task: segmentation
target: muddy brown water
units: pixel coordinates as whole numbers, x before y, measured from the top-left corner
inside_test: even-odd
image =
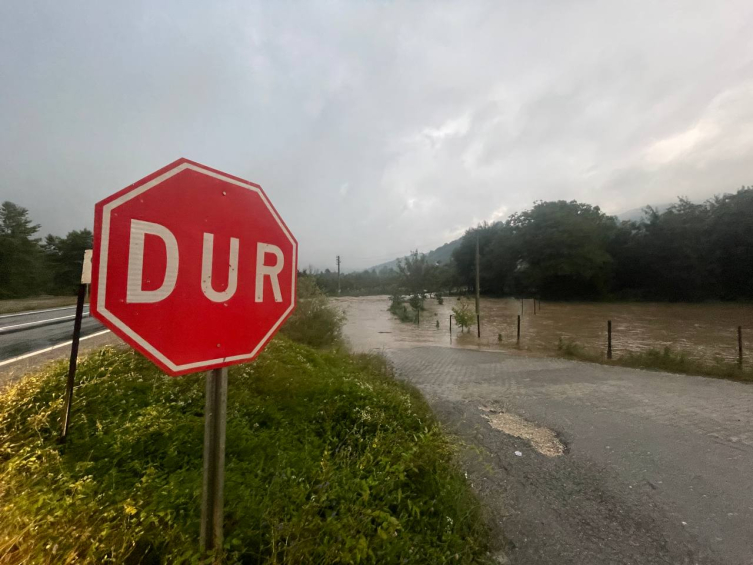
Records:
[[[400,321],[388,312],[389,300],[387,296],[343,297],[333,299],[346,313],[345,336],[355,350],[362,351],[430,345],[502,350],[516,347],[516,322],[522,306],[520,350],[534,352],[555,352],[560,338],[574,341],[590,352],[607,352],[607,321],[612,320],[613,354],[617,356],[627,353],[667,347],[684,352],[690,358],[707,361],[717,358],[732,361],[737,360],[737,326],[743,326],[744,354],[747,360],[753,357],[753,305],[736,303],[689,304],[647,303],[575,303],[542,302],[535,315],[533,300],[481,298],[481,338],[477,338],[475,326],[462,334],[454,324],[450,335],[449,324],[451,309],[457,302],[456,297],[445,298],[442,306],[433,299],[427,299],[418,325]]]

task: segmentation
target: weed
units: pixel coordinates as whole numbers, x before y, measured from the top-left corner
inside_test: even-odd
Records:
[[[281,332],[297,342],[316,347],[330,346],[341,342],[344,314],[337,307],[333,305],[316,285],[314,278],[309,276],[298,278],[297,293],[298,297],[296,310],[281,328]]]

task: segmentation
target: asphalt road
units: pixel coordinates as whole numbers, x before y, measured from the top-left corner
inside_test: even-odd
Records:
[[[629,564],[753,564],[753,385],[712,379],[612,367],[548,358],[538,359],[501,353],[436,347],[387,350],[400,378],[410,381],[422,391],[445,426],[463,441],[462,460],[466,471],[489,513],[491,522],[500,527],[495,536],[502,563],[546,565]],[[546,456],[538,451],[524,429],[529,424],[554,433],[565,446],[562,456]],[[491,425],[490,417],[498,415],[515,423],[511,430],[501,431]]]
[[[0,362],[63,342],[70,340],[72,335],[75,311],[75,307],[61,308],[0,316]],[[88,304],[84,310],[84,318],[82,322],[82,337],[93,333],[102,330],[103,326],[93,318],[88,316]]]

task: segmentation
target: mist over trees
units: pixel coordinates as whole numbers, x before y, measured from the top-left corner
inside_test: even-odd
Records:
[[[84,251],[92,247],[92,231],[85,229],[72,231],[64,237],[49,235],[43,241],[36,236],[40,226],[32,222],[26,209],[7,201],[0,204],[0,299],[19,298],[43,294],[58,295],[74,294],[80,281]]]
[[[478,239],[480,254],[480,290],[485,295],[533,296],[558,300],[622,299],[696,301],[705,300],[753,300],[753,187],[743,187],[734,194],[724,194],[697,205],[682,197],[662,214],[647,206],[643,220],[620,222],[616,217],[608,216],[597,207],[574,201],[536,202],[531,209],[511,215],[506,221],[481,225],[467,230],[449,263],[428,265],[417,251],[404,260],[403,265],[417,263],[420,282],[395,269],[369,270],[341,275],[341,293],[350,295],[412,293],[417,291],[469,293],[475,290],[475,247]],[[316,274],[318,284],[329,294],[337,295],[337,273],[327,271]]]

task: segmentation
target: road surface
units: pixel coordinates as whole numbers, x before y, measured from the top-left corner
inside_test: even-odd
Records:
[[[418,346],[410,348],[385,349],[400,377],[420,388],[444,425],[466,445],[462,459],[468,476],[505,538],[497,537],[501,562],[536,565],[639,564],[753,564],[753,385],[734,382],[606,366],[548,358],[534,358],[505,353],[441,347]],[[562,451],[547,451],[547,442],[556,442]]]
[[[67,357],[68,353],[65,344],[71,341],[75,311],[75,306],[11,314],[0,316],[0,385],[54,358]],[[99,337],[100,333],[104,332],[103,326],[96,320],[88,315],[88,304],[84,310],[81,335],[86,345],[82,350],[107,343],[113,339],[111,335]]]

